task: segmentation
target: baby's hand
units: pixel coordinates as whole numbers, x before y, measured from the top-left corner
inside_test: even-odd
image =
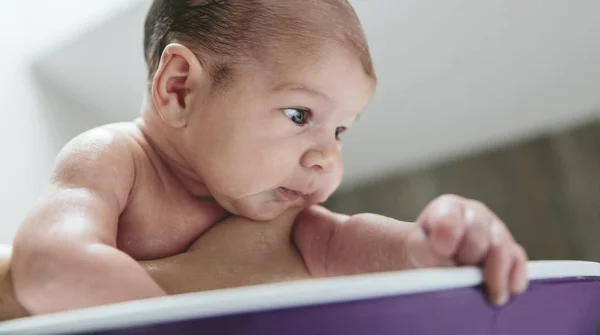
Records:
[[[526,271],[527,259],[526,253],[520,245],[516,243],[503,222],[490,210],[484,205],[476,201],[452,195],[445,195],[431,202],[420,215],[416,223],[422,229],[415,229],[407,242],[407,248],[408,256],[414,267],[421,268],[439,266],[468,265],[481,265],[483,269],[483,276],[492,300],[495,304],[502,305],[508,300],[509,293],[521,293],[527,288],[527,275]]]

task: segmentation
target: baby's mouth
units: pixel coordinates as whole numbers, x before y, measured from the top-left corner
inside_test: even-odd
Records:
[[[279,189],[278,187],[277,193],[282,196],[285,200],[291,201],[295,201],[303,195],[301,193],[284,187],[280,187]]]

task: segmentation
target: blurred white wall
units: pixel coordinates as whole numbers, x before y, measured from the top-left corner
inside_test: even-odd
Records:
[[[54,88],[52,83],[44,83],[37,78],[32,68],[32,64],[36,58],[55,46],[77,36],[83,31],[91,29],[127,1],[119,0],[86,1],[76,0],[33,0],[29,1],[15,0],[1,0],[0,5],[0,110],[2,117],[0,125],[0,243],[10,243],[21,220],[45,186],[55,154],[68,138],[82,130],[97,124],[93,113],[81,113],[80,108],[86,108],[84,104],[79,104]]]
[[[412,169],[522,141],[600,117],[600,1],[530,0],[487,1],[469,0],[350,0],[354,5],[365,27],[379,76],[379,86],[375,99],[354,130],[345,137],[345,154],[348,178],[360,181],[401,170]]]

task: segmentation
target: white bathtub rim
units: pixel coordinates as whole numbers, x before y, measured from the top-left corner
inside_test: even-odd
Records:
[[[430,269],[354,276],[281,283],[196,293],[137,301],[9,321],[0,323],[0,334],[65,334],[120,329],[151,324],[172,322],[278,309],[396,296],[472,287],[482,284],[482,275],[478,268]],[[600,263],[576,261],[534,261],[528,263],[528,276],[531,281],[565,279],[600,278]]]

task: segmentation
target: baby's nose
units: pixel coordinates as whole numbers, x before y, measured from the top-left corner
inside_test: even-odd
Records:
[[[336,148],[329,148],[325,150],[321,150],[313,149],[307,151],[303,156],[301,162],[302,166],[309,169],[313,170],[317,172],[327,173],[335,171],[337,164],[339,160],[339,151],[336,146]]]

